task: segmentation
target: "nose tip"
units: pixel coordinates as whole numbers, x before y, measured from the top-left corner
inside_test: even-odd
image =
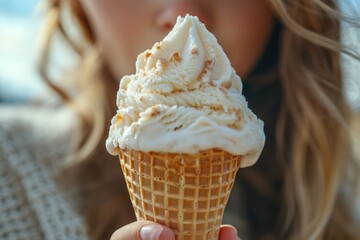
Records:
[[[196,1],[177,1],[174,3],[170,4],[164,8],[162,12],[160,14],[157,21],[160,28],[165,31],[168,31],[172,29],[176,22],[177,17],[180,16],[184,17],[187,14],[194,15],[192,16],[197,16],[201,22],[205,24],[207,28],[210,28],[210,19],[209,15],[204,6],[200,6]]]

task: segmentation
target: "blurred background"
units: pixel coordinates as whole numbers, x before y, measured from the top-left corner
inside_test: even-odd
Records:
[[[41,20],[41,15],[40,11],[35,11],[38,4],[39,0],[0,0],[0,100],[3,102],[23,102],[40,95],[45,94],[46,90],[36,72],[35,63],[36,48],[35,44],[37,40],[36,37],[39,33]]]
[[[35,101],[41,99],[45,99],[50,97],[49,91],[36,72],[36,55],[38,39],[37,38],[41,28],[42,12],[41,0],[0,0],[0,102],[18,104],[26,102],[30,100]],[[344,71],[347,81],[347,95],[350,102],[355,108],[360,109],[360,63],[354,61],[348,57],[344,57]],[[348,26],[344,26],[343,38],[346,43],[360,50],[360,31]],[[344,12],[349,12],[353,15],[356,11],[360,11],[360,0],[343,1],[338,0]],[[68,61],[71,57],[63,47],[59,46],[61,53],[59,61]],[[345,2],[352,2],[351,5],[345,5]]]

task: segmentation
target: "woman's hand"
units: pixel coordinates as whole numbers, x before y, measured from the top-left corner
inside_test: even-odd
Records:
[[[164,226],[150,221],[136,221],[125,226],[119,229],[112,234],[111,240],[175,240],[175,236],[173,232],[170,228]],[[235,228],[229,225],[222,225],[220,231],[219,240],[239,240],[241,239],[237,236],[237,232]]]

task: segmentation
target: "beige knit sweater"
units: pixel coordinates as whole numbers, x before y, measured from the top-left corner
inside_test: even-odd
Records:
[[[50,109],[25,106],[0,106],[0,239],[18,240],[25,239],[70,240],[75,239],[88,239],[83,221],[71,205],[72,199],[64,195],[55,182],[55,178],[59,172],[64,159],[65,154],[71,151],[73,130],[75,126],[74,114],[68,109]],[[239,217],[244,210],[239,203],[240,189],[237,184],[233,189],[224,217],[224,223],[232,223],[243,236],[247,236],[245,223]]]
[[[74,120],[69,110],[52,110],[43,108],[8,106],[0,106],[0,239],[16,240],[21,239],[87,239],[85,229],[81,219],[72,208],[69,200],[61,192],[59,188],[55,183],[55,177],[60,168],[64,154],[68,152],[71,145],[71,126],[73,126]]]

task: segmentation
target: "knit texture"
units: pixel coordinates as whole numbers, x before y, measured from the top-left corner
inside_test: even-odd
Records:
[[[83,220],[76,212],[72,205],[73,198],[65,195],[57,185],[55,179],[61,169],[65,155],[71,151],[75,124],[74,114],[70,110],[60,109],[49,109],[29,107],[0,106],[0,239],[18,240],[25,239],[42,239],[57,240],[88,239]],[[235,184],[224,214],[223,223],[231,223],[237,228],[242,237],[249,239],[247,231],[248,227],[243,217],[245,212],[242,203],[243,192],[239,184]],[[121,174],[120,165],[118,174]]]
[[[72,148],[71,130],[75,123],[74,118],[69,110],[56,110],[25,107],[13,107],[0,106],[0,239],[16,240],[21,239],[68,239],[87,239],[85,228],[82,220],[73,209],[70,200],[64,196],[55,182],[55,178],[60,169],[64,157]]]

